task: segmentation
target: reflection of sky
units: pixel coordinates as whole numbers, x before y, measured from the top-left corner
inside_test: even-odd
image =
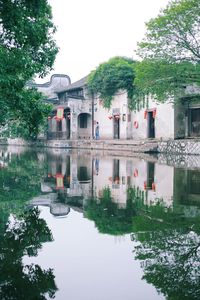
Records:
[[[37,263],[43,268],[48,269],[49,267],[54,269],[55,280],[59,290],[56,294],[56,300],[62,300],[66,299],[75,300],[131,300],[135,299],[140,300],[147,300],[165,299],[161,296],[157,295],[155,288],[141,280],[142,274],[139,263],[133,259],[134,257],[132,252],[134,244],[130,239],[130,235],[126,235],[120,238],[104,234],[100,234],[94,226],[94,222],[87,220],[83,215],[72,210],[66,218],[56,218],[51,215],[47,207],[41,207],[41,217],[45,219],[54,236],[54,241],[49,243],[44,244],[37,258],[24,258],[24,263],[28,263],[32,262]]]

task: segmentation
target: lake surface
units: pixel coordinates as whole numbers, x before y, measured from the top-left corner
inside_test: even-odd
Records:
[[[147,156],[141,158],[133,157],[121,157],[106,155],[102,151],[90,153],[86,151],[60,149],[39,149],[35,151],[21,147],[1,147],[0,153],[0,299],[35,300],[39,299],[74,300],[130,300],[134,299],[141,300],[168,299],[173,300],[200,299],[200,169],[193,163],[197,156],[190,165],[188,157],[155,157]]]

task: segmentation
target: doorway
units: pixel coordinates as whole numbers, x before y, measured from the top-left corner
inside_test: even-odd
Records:
[[[196,109],[191,109],[190,112],[190,120],[191,120],[189,128],[190,128],[190,136],[193,137],[199,137],[200,135],[200,108],[194,108]]]
[[[113,134],[114,132],[113,138],[116,139],[120,139],[120,120],[118,116],[114,116],[114,120],[112,121],[114,121],[113,126],[114,124],[114,129]]]
[[[155,138],[155,119],[153,115],[153,111],[149,111],[148,114],[147,118],[148,126],[148,132],[147,137],[150,138]]]

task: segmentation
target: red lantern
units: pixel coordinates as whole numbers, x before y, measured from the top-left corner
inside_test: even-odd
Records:
[[[144,119],[148,118],[147,117],[147,110],[145,110],[144,113]]]
[[[134,127],[137,129],[139,125],[137,121],[134,121]]]
[[[155,120],[156,114],[156,109],[154,109],[153,112],[153,117]]]
[[[110,116],[107,117],[109,118],[110,120],[114,117],[110,115]]]
[[[59,121],[63,119],[64,109],[63,107],[59,107],[58,109],[57,107],[57,114],[55,118],[58,122]]]

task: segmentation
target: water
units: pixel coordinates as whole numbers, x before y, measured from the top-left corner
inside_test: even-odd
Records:
[[[200,293],[200,171],[198,167],[198,157],[193,158],[190,163],[187,157],[149,157],[144,158],[114,157],[99,152],[91,153],[75,150],[42,149],[35,151],[21,147],[9,148],[0,149],[0,271],[0,299],[57,299],[83,300],[160,299],[200,299]]]

